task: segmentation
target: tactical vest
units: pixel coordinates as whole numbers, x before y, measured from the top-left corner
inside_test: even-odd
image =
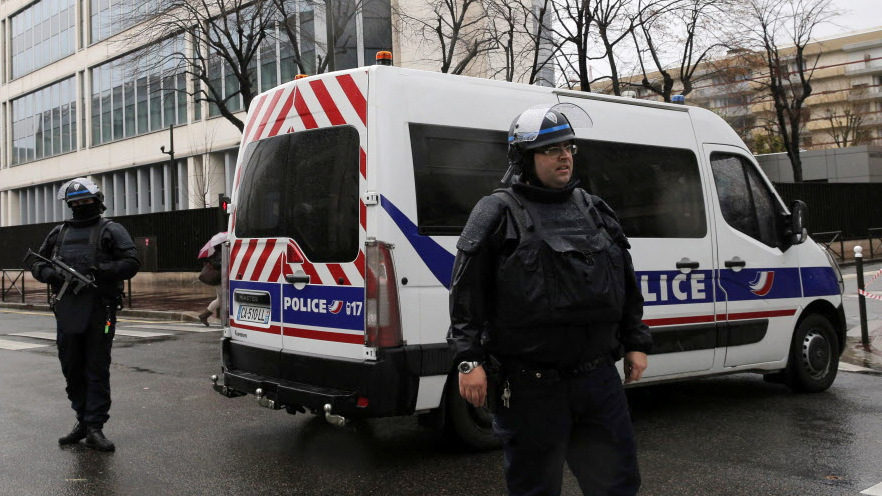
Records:
[[[549,218],[549,205],[531,201],[508,188],[493,193],[505,202],[517,225],[519,236],[517,246],[498,263],[496,271],[494,326],[501,329],[542,328],[561,326],[577,326],[600,322],[617,322],[621,320],[625,296],[625,264],[623,251],[606,230],[601,216],[591,202],[590,196],[581,189],[575,189],[569,200],[577,210],[567,210],[570,206],[562,205],[572,216],[562,220]]]
[[[110,260],[110,256],[102,252],[101,239],[107,227],[112,221],[101,217],[96,223],[85,226],[77,226],[70,224],[63,224],[56,238],[52,256],[57,256],[64,262],[82,274],[89,274],[92,267],[97,267],[99,263]],[[98,292],[104,298],[117,298],[122,291],[122,282],[109,284],[98,282]]]

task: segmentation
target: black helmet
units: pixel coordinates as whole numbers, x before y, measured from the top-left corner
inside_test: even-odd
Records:
[[[533,107],[519,114],[510,125],[508,136],[508,152],[509,168],[501,181],[507,185],[511,180],[513,175],[520,175],[525,167],[526,152],[548,145],[559,143],[575,139],[574,126],[582,128],[592,127],[593,122],[585,111],[576,105],[567,103],[550,106],[546,105]]]
[[[63,184],[58,191],[57,199],[65,201],[70,207],[70,202],[83,199],[94,198],[101,206],[102,210],[105,208],[103,204],[104,200],[104,196],[97,185],[90,179],[84,177],[80,177],[71,180]]]

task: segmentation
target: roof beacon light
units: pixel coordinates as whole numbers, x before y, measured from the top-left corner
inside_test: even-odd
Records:
[[[298,74],[294,76],[294,80],[296,80],[308,77],[308,75],[306,74]]]
[[[673,95],[671,98],[671,102],[677,104],[685,104],[685,96],[681,94],[679,95]]]
[[[379,65],[391,66],[393,62],[392,52],[388,51],[378,51],[376,54],[376,64]]]

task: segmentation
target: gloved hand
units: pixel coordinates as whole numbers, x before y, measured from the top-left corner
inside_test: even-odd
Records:
[[[47,265],[41,269],[40,276],[43,282],[54,285],[63,283],[63,278],[54,267]]]
[[[97,280],[112,280],[116,278],[116,273],[112,262],[101,262],[96,266],[91,267],[91,271],[94,275]]]

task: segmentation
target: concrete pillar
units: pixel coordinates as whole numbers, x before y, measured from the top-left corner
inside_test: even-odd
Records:
[[[130,169],[122,172],[124,179],[126,204],[125,215],[134,215],[138,213],[138,209],[136,191],[136,176],[133,170]]]
[[[125,215],[124,205],[125,207],[125,200],[124,177],[118,172],[113,173],[114,208],[114,215],[116,216]]]
[[[226,169],[225,152],[219,153],[212,153],[208,154],[208,166],[205,171],[206,173],[208,188],[208,202],[209,206],[217,206],[218,193],[226,193]]]
[[[163,211],[168,211],[172,210],[172,200],[173,190],[172,171],[169,164],[165,163],[162,167],[163,175]]]
[[[179,209],[187,209],[191,208],[189,200],[189,183],[187,174],[188,170],[187,164],[187,160],[177,160],[175,165],[178,184],[178,202]]]
[[[62,183],[54,183],[52,186],[53,191],[54,211],[54,219],[59,222],[64,220],[66,214],[65,210],[66,206],[63,201],[57,199],[57,192],[60,188]]]
[[[137,179],[137,189],[136,193],[138,197],[138,213],[141,214],[149,213],[152,211],[151,207],[150,168],[140,168],[136,169]]]
[[[150,212],[154,213],[163,211],[163,194],[162,196],[164,175],[162,166],[151,166],[148,170],[149,175],[151,204]]]
[[[233,182],[235,175],[235,171],[237,152],[235,151],[228,151],[224,153],[225,169],[225,193],[231,197],[233,189]]]

